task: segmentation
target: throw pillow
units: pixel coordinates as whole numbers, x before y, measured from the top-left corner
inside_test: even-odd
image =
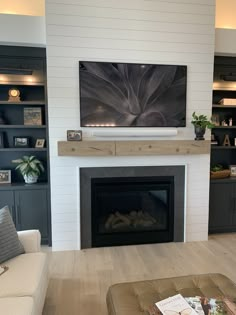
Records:
[[[5,261],[12,258],[24,253],[24,249],[18,238],[17,232],[9,211],[8,207],[6,206],[1,209],[0,210],[0,264]]]

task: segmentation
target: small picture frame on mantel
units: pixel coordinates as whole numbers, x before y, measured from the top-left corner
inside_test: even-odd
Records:
[[[67,130],[67,141],[82,141],[82,130]]]

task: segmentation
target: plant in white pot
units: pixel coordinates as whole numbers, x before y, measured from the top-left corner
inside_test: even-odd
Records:
[[[24,177],[25,183],[30,184],[36,183],[38,179],[38,177],[43,171],[44,173],[44,168],[42,162],[39,160],[34,156],[24,156],[20,159],[14,160],[11,162],[18,164],[15,169],[19,171],[22,175]]]

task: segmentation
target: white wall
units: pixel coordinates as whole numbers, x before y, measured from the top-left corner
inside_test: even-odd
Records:
[[[32,16],[20,15],[4,14],[0,14],[0,39],[1,45],[8,45],[25,46],[42,47],[46,47],[46,37],[45,16]]]
[[[191,139],[195,136],[190,122],[192,112],[195,111],[211,115],[214,42],[215,0],[209,0],[129,0],[46,0],[47,53],[50,144],[52,191],[52,233],[54,249],[74,249],[80,247],[79,226],[79,202],[78,167],[84,166],[149,165],[187,164],[186,209],[186,241],[207,239],[208,227],[209,155],[198,156],[166,157],[149,157],[79,158],[57,157],[57,140],[66,140],[66,129],[80,129],[79,118],[79,93],[78,60],[117,61],[169,64],[183,64],[188,66],[187,107],[187,128],[181,128],[176,139]],[[86,137],[90,136],[90,131],[83,131]]]

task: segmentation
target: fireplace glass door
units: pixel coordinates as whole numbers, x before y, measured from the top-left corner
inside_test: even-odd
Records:
[[[92,226],[92,247],[150,243],[165,242],[169,242],[173,241],[174,212],[174,180],[172,176],[164,177],[152,177],[98,178],[93,178],[91,181],[92,190],[91,188]]]

